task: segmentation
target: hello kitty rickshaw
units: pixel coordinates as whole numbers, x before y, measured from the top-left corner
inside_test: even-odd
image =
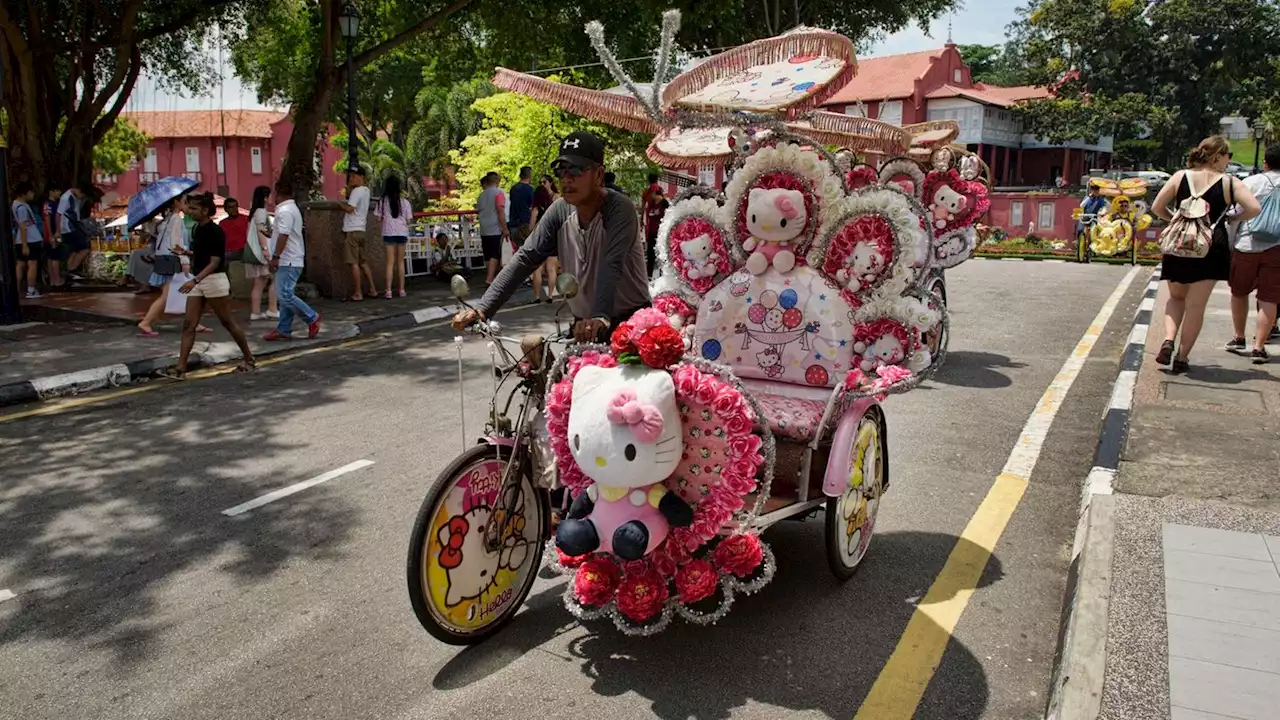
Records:
[[[666,214],[657,239],[661,271],[652,288],[655,304],[614,329],[609,345],[572,345],[555,360],[541,337],[522,341],[529,393],[514,422],[491,422],[492,435],[448,469],[424,504],[409,553],[408,580],[415,610],[424,627],[446,642],[468,645],[488,637],[514,616],[532,586],[545,549],[552,569],[570,577],[562,596],[569,611],[582,620],[608,619],[625,634],[650,636],[678,620],[703,625],[717,622],[739,598],[761,590],[774,576],[776,561],[760,533],[779,521],[824,513],[824,547],[832,572],[843,581],[852,576],[867,553],[889,476],[885,396],[913,389],[937,370],[946,354],[947,311],[932,288],[940,269],[965,261],[973,250],[973,225],[986,210],[987,191],[978,162],[947,144],[956,136],[954,123],[907,128],[815,110],[857,71],[852,43],[836,33],[805,28],[727,51],[661,85],[642,91],[621,70],[594,22],[587,29],[601,57],[634,98],[577,88],[499,69],[497,85],[622,128],[655,133],[649,157],[670,168],[727,160],[734,170],[725,193],[695,187],[679,195]],[[556,529],[547,521],[546,492],[555,481],[569,490],[574,502]],[[656,77],[665,78],[679,13],[665,14]]]

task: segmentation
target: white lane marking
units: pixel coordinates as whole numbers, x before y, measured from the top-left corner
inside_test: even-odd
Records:
[[[1155,298],[1145,298],[1140,305],[1139,310],[1149,312],[1154,310]]]
[[[1043,395],[1035,410],[1029,418],[1015,447],[1009,457],[1003,472],[1022,478],[1024,482],[1029,481],[1050,428],[1067,395],[1118,305],[1140,269],[1135,265],[1122,279],[1099,312]]]
[[[237,516],[272,502],[357,470],[373,465],[374,461],[366,460],[360,460],[334,470],[329,471],[310,479],[277,490],[244,503],[222,511],[222,514],[229,516]]]
[[[0,589],[0,603],[14,598],[17,596],[11,590],[5,589]]]
[[[1114,409],[1127,410],[1131,408],[1138,374],[1137,371],[1125,370],[1120,372],[1113,386],[1113,391],[1107,409]]]
[[[1149,324],[1135,324],[1132,329],[1128,339],[1128,344],[1136,344],[1145,345],[1147,335],[1149,331]]]

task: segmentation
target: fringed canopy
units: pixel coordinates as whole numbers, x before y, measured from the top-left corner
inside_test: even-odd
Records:
[[[734,155],[728,141],[731,130],[728,126],[716,128],[670,128],[663,131],[654,138],[647,150],[648,157],[656,163],[665,167],[696,169],[701,165],[728,159]]]
[[[662,129],[650,117],[638,100],[631,96],[608,93],[549,81],[543,78],[498,67],[492,83],[500,89],[511,91],[530,98],[551,104],[578,115],[634,132],[657,133]]]
[[[912,141],[912,135],[900,127],[875,120],[860,117],[822,111],[816,111],[807,115],[804,120],[788,123],[788,128],[800,134],[810,137],[823,144],[846,148],[859,154],[897,155],[907,151]]]
[[[951,143],[959,134],[959,124],[952,120],[936,120],[906,125],[901,128],[913,137],[911,144],[917,147],[932,149]]]
[[[852,42],[847,37],[828,31],[802,28],[781,36],[756,41],[724,52],[681,74],[665,87],[662,94],[663,106],[667,108],[677,105],[690,109],[710,111],[742,111],[764,113],[807,110],[819,106],[850,81],[856,72],[856,59]]]

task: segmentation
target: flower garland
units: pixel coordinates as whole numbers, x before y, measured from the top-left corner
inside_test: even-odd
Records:
[[[928,256],[929,236],[921,229],[922,208],[913,198],[890,186],[874,185],[853,192],[837,204],[828,217],[808,259],[809,264],[837,286],[849,304],[856,309],[873,297],[899,296],[920,282],[928,263],[917,263],[918,258]],[[845,267],[857,244],[869,241],[880,246],[891,245],[892,249],[887,266],[869,283],[857,277],[858,285],[855,290],[851,281],[840,282],[839,274]],[[878,219],[879,223],[868,225],[868,218]]]
[[[659,292],[672,289],[686,288],[701,296],[731,272],[733,268],[745,261],[745,256],[733,240],[725,222],[723,209],[714,198],[692,196],[674,203],[667,211],[659,228],[655,251],[657,264],[664,272],[654,284]],[[673,253],[673,248],[679,248],[679,243],[694,239],[704,233],[711,235],[711,253],[719,257],[712,263],[716,273],[714,277],[689,279],[688,261],[681,252]]]
[[[923,187],[925,179],[925,173],[918,162],[909,158],[895,158],[886,162],[881,166],[879,175],[880,183],[884,185],[896,184],[918,201],[922,198]],[[910,187],[905,187],[904,183],[898,178],[906,177],[910,183]]]
[[[845,177],[847,188],[851,191],[859,189],[863,187],[879,183],[879,176],[877,172],[873,167],[866,165],[856,165],[848,170]]]
[[[929,213],[933,235],[940,236],[958,229],[971,227],[990,209],[990,202],[986,185],[975,180],[964,179],[957,170],[951,169],[944,172],[932,171],[927,175],[924,183],[921,199]],[[935,202],[935,193],[946,186],[967,200],[967,205],[956,214],[948,212],[944,218],[937,218],[935,213],[946,208],[938,208]]]

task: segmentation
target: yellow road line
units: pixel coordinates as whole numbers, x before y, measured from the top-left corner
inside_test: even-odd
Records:
[[[854,720],[909,720],[914,714],[990,558],[997,543],[1022,499],[1050,428],[1071,387],[1108,322],[1140,268],[1134,267],[1121,280],[1035,407],[1005,465],[955,545],[944,566],[911,617],[899,641],[857,713]]]

